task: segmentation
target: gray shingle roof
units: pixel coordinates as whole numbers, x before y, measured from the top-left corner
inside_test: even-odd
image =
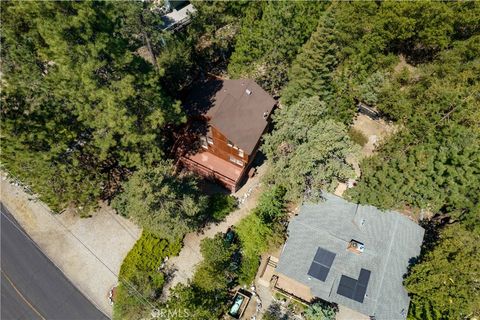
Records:
[[[276,271],[310,287],[313,295],[327,301],[334,302],[378,319],[406,319],[410,299],[402,284],[410,259],[419,255],[424,233],[424,229],[404,216],[392,211],[382,212],[373,206],[363,206],[348,202],[343,199],[330,194],[324,194],[325,201],[319,204],[303,205],[298,216],[291,220],[288,229],[289,237],[284,247]],[[357,302],[336,293],[342,275],[357,279],[362,268],[372,271],[363,303]],[[325,282],[306,275],[318,247],[331,251],[336,255]],[[348,243],[353,239],[365,244],[364,253],[357,254],[347,250]]]

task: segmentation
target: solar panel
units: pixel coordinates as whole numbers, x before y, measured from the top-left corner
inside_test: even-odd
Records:
[[[354,300],[358,302],[363,303],[367,288],[371,272],[365,269],[361,269],[358,280],[342,275],[337,290],[337,294],[341,295]]]
[[[319,280],[324,281],[325,281],[330,269],[315,262],[312,262],[307,274]]]
[[[344,275],[342,275],[339,285],[337,289],[337,294],[339,294],[348,298],[353,298],[357,280],[351,278]]]
[[[315,255],[312,263],[309,269],[307,274],[321,281],[325,281],[330,270],[330,268],[336,255],[329,251],[319,247]]]
[[[358,277],[358,282],[359,284],[368,285],[369,280],[371,272],[370,271],[365,269],[361,269],[360,272],[359,279]]]
[[[354,293],[353,300],[357,301],[361,303],[363,303],[363,302],[365,295],[367,287],[359,284],[357,282],[357,285]]]
[[[342,275],[340,282],[341,285],[348,288],[355,289],[355,288],[357,284],[357,280],[344,275]]]
[[[344,296],[348,298],[349,298],[353,297],[353,293],[352,289],[347,287],[343,286],[340,284],[337,289],[337,294]]]
[[[314,261],[325,266],[325,267],[330,268],[336,255],[335,253],[329,251],[319,247],[317,250],[316,255],[315,253]]]

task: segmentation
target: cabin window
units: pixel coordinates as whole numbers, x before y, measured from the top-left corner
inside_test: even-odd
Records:
[[[208,144],[213,145],[214,143],[213,144],[213,139],[211,137],[207,136],[207,140]]]
[[[243,158],[244,156],[244,151],[242,149],[238,149],[238,155]]]
[[[236,146],[235,146],[233,142],[227,139],[227,144],[228,146],[233,148],[237,150],[240,149]]]
[[[236,158],[232,156],[229,156],[229,158],[230,162],[234,163],[240,166],[243,166],[243,162],[239,159]]]
[[[207,138],[205,136],[201,136],[200,139],[201,147],[207,149],[208,149]]]

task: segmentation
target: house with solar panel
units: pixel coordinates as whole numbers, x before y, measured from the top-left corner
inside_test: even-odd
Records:
[[[403,215],[391,211],[383,212],[374,207],[360,205],[348,202],[341,198],[330,194],[324,194],[325,202],[303,205],[297,216],[293,218],[288,227],[288,237],[279,259],[269,265],[277,266],[273,272],[274,289],[308,303],[318,298],[339,305],[340,311],[344,308],[362,314],[366,318],[395,320],[406,318],[410,300],[403,284],[403,278],[410,263],[419,256],[425,230]]]

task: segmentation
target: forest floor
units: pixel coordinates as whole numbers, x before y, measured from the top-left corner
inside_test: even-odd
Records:
[[[167,263],[167,268],[171,273],[171,277],[168,282],[164,287],[162,299],[167,299],[171,288],[180,283],[186,284],[193,276],[196,266],[201,262],[203,258],[200,251],[200,245],[202,240],[206,238],[212,238],[219,232],[225,233],[231,227],[241,221],[244,217],[248,216],[256,205],[257,200],[260,194],[260,180],[266,169],[266,163],[257,168],[257,176],[250,178],[242,188],[233,195],[239,199],[239,208],[232,212],[221,223],[213,223],[207,226],[199,232],[192,232],[187,234],[184,239],[182,248],[178,256],[172,257]]]
[[[0,182],[0,200],[10,211],[15,218],[29,235],[49,258],[81,292],[107,316],[112,317],[112,309],[108,299],[108,292],[117,282],[119,270],[123,260],[141,234],[141,230],[130,221],[115,214],[113,210],[103,203],[98,210],[92,214],[92,218],[81,218],[70,211],[59,214],[53,214],[47,206],[30,195],[20,186],[10,183],[2,171]]]
[[[398,130],[398,126],[383,119],[373,119],[363,114],[358,114],[354,121],[352,128],[361,132],[368,140],[366,144],[362,147],[359,155],[355,156],[351,156],[347,158],[347,162],[351,163],[355,170],[356,179],[360,178],[361,172],[359,164],[362,159],[374,155],[377,146],[384,142],[387,138],[393,134]],[[415,208],[406,207],[396,210],[416,222],[426,217],[430,217],[434,214],[427,210],[419,210]],[[404,57],[400,56],[400,61],[395,70],[397,72],[403,68],[409,68],[409,70],[414,70],[412,66],[408,65],[405,61]],[[340,183],[335,190],[335,195],[342,196],[347,187],[347,183]]]
[[[361,154],[360,158],[367,157],[373,155],[376,147],[378,145],[386,138],[392,133],[395,132],[396,127],[392,124],[382,119],[373,119],[363,114],[358,114],[352,126],[355,129],[363,133],[367,137],[368,141],[361,149]]]
[[[352,126],[352,128],[361,132],[368,140],[366,144],[362,146],[361,150],[359,155],[347,157],[347,162],[353,165],[355,171],[356,179],[360,178],[361,172],[359,164],[362,159],[373,155],[376,147],[390,135],[395,132],[396,128],[394,125],[382,119],[375,119],[359,113],[356,117]],[[335,195],[341,196],[347,188],[347,183],[340,183],[335,191]]]

